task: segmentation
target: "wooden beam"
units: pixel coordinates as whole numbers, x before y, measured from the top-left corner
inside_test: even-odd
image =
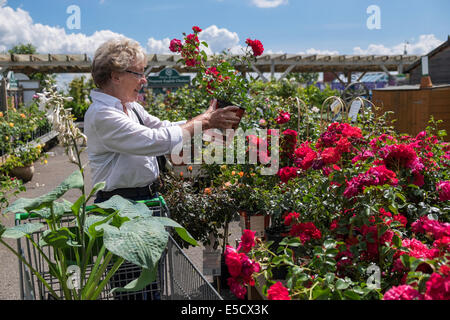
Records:
[[[367,72],[363,72],[357,80],[357,82],[359,82]]]
[[[274,80],[275,78],[275,61],[273,60],[271,60],[270,70],[271,72],[271,80]]]
[[[333,71],[331,71],[339,82],[345,86],[346,86],[346,83],[340,79],[339,75],[338,75]]]
[[[297,65],[293,64],[289,66],[288,67],[281,76],[279,80],[281,80],[286,77],[287,74],[289,74],[289,72]]]
[[[269,82],[267,78],[262,74],[260,70],[259,70],[252,64],[251,66],[254,71],[257,72],[257,73],[259,76],[263,81],[264,82]]]

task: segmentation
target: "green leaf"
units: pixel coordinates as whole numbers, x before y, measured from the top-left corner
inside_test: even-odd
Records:
[[[87,217],[85,223],[84,228],[84,232],[90,236],[88,237],[95,238],[96,238],[102,235],[103,233],[101,227],[99,231],[95,228],[97,227],[108,222],[110,220],[116,215],[117,215],[118,211],[116,211],[106,217],[104,216],[91,215]]]
[[[328,239],[323,242],[323,247],[324,245],[325,249],[330,249],[335,247],[336,245],[336,241],[332,239]]]
[[[147,269],[151,269],[155,268],[168,242],[168,234],[163,225],[153,220],[150,221],[143,218],[130,220],[126,222],[119,228],[103,224],[98,227],[104,229],[104,245],[108,250],[130,262]]]
[[[89,198],[90,198],[96,194],[99,190],[103,190],[106,184],[105,182],[100,182],[96,184],[95,184],[88,197]]]
[[[325,275],[325,279],[328,284],[332,284],[335,278],[335,274],[333,273],[328,273]]]
[[[48,230],[44,232],[39,242],[39,246],[50,246],[61,249],[71,246],[79,246],[74,240],[76,239],[76,235],[67,228],[64,227],[54,231]]]
[[[313,300],[318,300],[322,299],[324,300],[328,298],[331,292],[330,287],[322,288],[320,286],[316,286],[313,290],[313,292],[312,296]]]
[[[120,196],[116,195],[104,202],[94,204],[95,207],[106,209],[111,209],[119,211],[119,215],[122,217],[126,217],[132,219],[139,217],[143,217],[152,216],[153,212],[143,203],[134,203]]]
[[[392,241],[397,248],[400,248],[402,245],[402,241],[400,237],[396,235],[394,235],[392,239]]]
[[[68,191],[68,190],[77,188],[82,189],[84,185],[83,177],[80,171],[78,170],[74,172],[57,187],[53,190],[46,194],[34,199],[26,208],[28,212],[32,210],[37,210],[41,208],[50,206],[50,203],[58,199]]]
[[[345,290],[347,291],[343,291],[345,292],[343,293],[345,297],[351,300],[361,300],[360,296],[355,292],[351,290]]]
[[[336,289],[340,290],[344,290],[348,288],[349,287],[349,283],[342,279],[338,279],[336,282]]]
[[[165,217],[149,217],[146,219],[154,219],[166,227],[174,227],[178,235],[185,241],[194,246],[198,245],[197,241],[191,236],[187,230],[175,221],[169,218]]]
[[[30,212],[35,214],[44,219],[50,220],[55,222],[60,220],[60,219],[63,215],[67,213],[71,213],[71,211],[72,203],[64,199],[63,198],[62,202],[56,202],[56,201],[49,204],[53,206],[53,220],[50,208],[51,207],[45,207],[38,210],[31,210]]]
[[[29,204],[33,203],[35,199],[19,198],[19,199],[12,203],[10,206],[5,209],[4,213],[7,214],[11,214],[24,213],[28,211],[25,208],[29,206]]]
[[[50,210],[46,210],[40,211],[40,209],[46,208],[50,207],[51,203],[58,199],[70,189],[77,188],[82,188],[84,183],[82,176],[80,171],[75,171],[62,183],[56,188],[52,191],[46,194],[39,197],[33,199],[21,198],[14,202],[12,205],[5,209],[5,213],[12,213],[14,214],[19,213],[30,212],[34,212],[41,216],[45,218],[50,218]],[[66,208],[69,202],[64,200],[62,203],[54,205],[55,214],[58,216],[62,210],[66,211]]]
[[[41,223],[25,223],[27,224],[22,224],[11,227],[4,230],[1,236],[3,238],[18,239],[29,234],[35,233],[36,232],[43,228],[45,225]]]
[[[75,217],[78,217],[80,213],[80,209],[81,207],[85,202],[85,196],[83,195],[81,195],[77,200],[71,207],[71,211]]]
[[[147,269],[143,268],[140,275],[137,279],[133,280],[122,288],[114,288],[111,290],[111,294],[115,292],[123,292],[138,291],[143,289],[148,285],[154,281],[155,281],[157,272],[157,268],[149,269]]]

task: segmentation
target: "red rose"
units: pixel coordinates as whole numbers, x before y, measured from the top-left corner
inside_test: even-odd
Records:
[[[297,171],[298,169],[294,167],[284,167],[279,170],[278,175],[279,176],[281,181],[285,183],[286,183],[292,178],[296,177],[297,175]]]
[[[251,248],[255,246],[255,232],[247,229],[243,231],[243,235],[241,237],[241,241],[237,249],[238,251],[242,251],[246,253],[248,253],[251,249]]]
[[[255,56],[259,56],[263,54],[264,48],[262,44],[259,40],[252,40],[249,38],[246,40],[246,44],[252,48],[253,54]]]
[[[402,286],[393,287],[384,294],[383,299],[384,300],[422,300],[422,297],[419,292],[410,286],[408,285],[400,285]]]
[[[325,164],[332,164],[336,163],[340,160],[341,156],[341,154],[338,150],[337,148],[331,147],[323,150],[321,155],[323,160]]]
[[[450,200],[450,181],[442,181],[437,184],[437,188],[436,188],[439,194],[439,197],[440,201],[445,201]]]
[[[280,281],[278,281],[268,289],[268,300],[292,300],[290,299],[288,290],[283,285]]]
[[[230,288],[230,290],[234,295],[240,299],[244,299],[247,291],[245,286],[238,280],[234,278],[230,277],[229,279],[228,277],[227,283]]]
[[[292,224],[293,220],[295,220],[299,218],[300,214],[296,212],[291,212],[287,214],[284,219],[284,223],[286,226],[290,226]]]
[[[170,44],[169,48],[171,52],[180,52],[182,47],[182,44],[180,40],[178,39],[172,39],[170,43]]]
[[[279,124],[283,124],[289,122],[291,115],[287,112],[280,111],[279,116],[274,120]]]
[[[195,26],[191,29],[196,33],[198,33],[202,31],[202,29],[197,26]]]
[[[240,275],[242,267],[240,256],[234,248],[228,245],[226,246],[225,255],[225,262],[228,268],[229,274],[233,277],[237,277]]]

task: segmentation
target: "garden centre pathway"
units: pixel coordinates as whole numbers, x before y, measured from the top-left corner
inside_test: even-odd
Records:
[[[78,168],[76,165],[69,162],[63,147],[57,146],[48,151],[48,164],[35,163],[35,173],[33,179],[25,185],[27,190],[18,196],[25,198],[33,198],[46,193],[52,190],[74,171]],[[0,246],[0,300],[15,300],[20,299],[19,286],[19,274],[17,257],[3,246]],[[185,250],[186,253],[197,268],[202,272],[203,270],[203,247],[199,246]],[[79,191],[75,190],[69,190],[62,198],[72,202],[76,201],[80,195]],[[14,226],[14,215],[8,216],[0,216],[1,222],[4,226]],[[237,222],[233,222],[231,226],[231,239],[238,239],[240,230]],[[90,191],[92,187],[90,175],[90,170],[86,170],[86,190]],[[87,164],[87,154],[85,151],[82,155],[82,162]],[[15,240],[6,240],[13,247],[17,246]],[[206,277],[210,282],[212,277]],[[89,204],[94,201],[92,199]]]

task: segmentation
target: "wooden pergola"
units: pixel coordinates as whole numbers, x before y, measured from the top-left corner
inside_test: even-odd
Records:
[[[402,73],[404,69],[416,62],[421,57],[414,55],[311,55],[289,54],[266,54],[257,58],[256,62],[250,68],[246,65],[237,66],[238,71],[255,73],[264,81],[268,81],[264,74],[270,73],[272,77],[276,73],[280,73],[282,79],[289,73],[331,72],[335,74],[344,73],[349,80],[352,72],[361,72],[363,76],[366,72],[383,71],[389,75],[393,70]],[[0,72],[13,71],[28,74],[36,72],[51,73],[90,73],[92,61],[86,54],[77,55],[59,54],[0,54]],[[168,54],[149,54],[146,74],[153,72],[158,72],[167,67],[171,67],[182,73],[188,73],[192,71],[176,63],[180,59],[180,55]]]

